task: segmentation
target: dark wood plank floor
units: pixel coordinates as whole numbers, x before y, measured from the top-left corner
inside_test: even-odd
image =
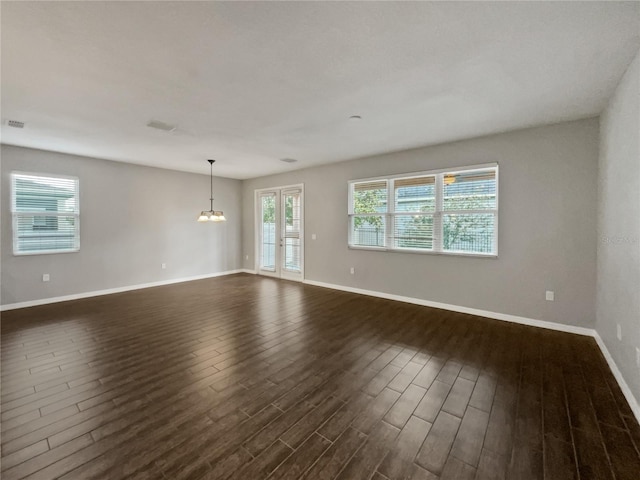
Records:
[[[285,479],[558,479],[637,480],[640,476],[640,429],[593,339],[278,280],[243,274],[6,312],[2,316],[2,479]]]

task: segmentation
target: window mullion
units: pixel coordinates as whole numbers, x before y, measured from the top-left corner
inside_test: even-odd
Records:
[[[443,196],[444,190],[443,186],[444,178],[444,174],[440,173],[435,175],[436,178],[435,183],[435,199],[436,201],[433,222],[434,226],[433,251],[437,252],[442,251],[443,233],[442,215],[443,205]]]
[[[385,224],[385,248],[394,248],[393,241],[393,226],[395,219],[395,179],[390,179],[387,184],[387,212]]]

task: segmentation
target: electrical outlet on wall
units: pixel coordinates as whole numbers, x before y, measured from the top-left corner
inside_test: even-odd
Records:
[[[554,296],[555,298],[554,291],[546,291],[545,296],[546,300],[549,301],[554,301]]]
[[[616,335],[618,340],[621,341],[622,339],[622,332],[620,324],[617,324],[616,329]]]
[[[161,266],[162,269],[166,269],[167,266],[166,263],[162,263]]]
[[[636,347],[636,363],[638,368],[640,368],[640,348]]]
[[[350,267],[350,274],[354,275],[355,273],[355,269],[354,267]]]
[[[50,280],[50,274],[46,273],[42,275],[42,281],[45,282],[49,282]]]

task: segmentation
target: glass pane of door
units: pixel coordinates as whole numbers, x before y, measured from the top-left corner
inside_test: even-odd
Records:
[[[283,268],[288,271],[297,272],[301,271],[301,190],[284,191],[282,195],[283,216],[282,223],[283,227],[284,249]]]
[[[270,193],[261,195],[260,200],[260,206],[261,210],[260,215],[261,220],[260,224],[261,228],[260,235],[261,242],[260,255],[260,269],[275,271],[276,269],[276,197],[275,193]]]

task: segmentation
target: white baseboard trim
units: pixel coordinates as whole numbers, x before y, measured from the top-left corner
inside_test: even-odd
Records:
[[[304,279],[304,283],[311,285],[359,294],[436,308],[475,315],[520,324],[582,335],[593,337],[601,350],[628,403],[636,418],[640,423],[640,405],[626,382],[614,360],[600,336],[595,329],[567,325],[524,317],[454,305],[374,291]]]
[[[34,306],[86,298],[147,288],[209,278],[229,275],[244,272],[241,268],[235,270],[225,271],[208,274],[179,278],[141,284],[127,286],[68,295],[35,300],[15,303],[10,304],[0,305],[0,311],[4,311]]]
[[[304,283],[317,286],[381,298],[447,310],[479,316],[521,324],[589,336],[593,336],[594,330],[587,328],[534,319],[496,312],[481,310],[473,308],[437,302],[411,297],[402,296],[393,294],[350,287],[304,279]]]
[[[609,366],[624,395],[628,402],[630,407],[639,423],[640,423],[640,403],[635,397],[625,380],[616,363],[598,332],[594,330],[594,334],[593,335]]]
[[[242,269],[242,271],[243,273],[254,274],[254,275],[257,274],[256,270],[248,269]]]

